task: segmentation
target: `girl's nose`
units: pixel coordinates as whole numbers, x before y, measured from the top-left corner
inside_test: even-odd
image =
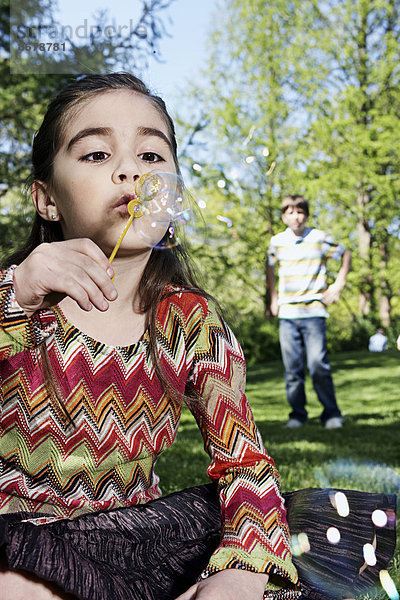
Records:
[[[112,181],[117,184],[127,182],[135,183],[141,174],[135,160],[130,159],[126,156],[125,159],[121,160],[115,169],[112,174]]]
[[[117,174],[113,174],[113,179],[114,183],[119,183],[123,182],[128,181],[136,182],[139,177],[139,175],[138,174],[130,175],[124,172],[122,172]]]

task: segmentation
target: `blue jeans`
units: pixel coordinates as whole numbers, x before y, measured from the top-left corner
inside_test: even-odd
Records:
[[[290,416],[304,423],[307,419],[305,388],[305,376],[306,356],[308,369],[310,373],[315,391],[324,409],[321,415],[322,424],[332,417],[340,417],[341,413],[337,405],[326,344],[326,319],[321,316],[301,319],[280,319],[279,329],[281,350],[285,373],[286,389],[287,397],[292,409]]]

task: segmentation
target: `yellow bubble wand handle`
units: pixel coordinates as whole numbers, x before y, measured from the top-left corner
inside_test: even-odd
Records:
[[[132,213],[129,219],[124,228],[112,252],[109,258],[109,261],[111,264],[127,232],[135,217]]]
[[[128,213],[131,215],[123,230],[109,258],[110,265],[114,259],[117,252],[126,234],[134,219],[143,215],[143,211],[140,206],[140,200],[131,200],[127,206]],[[112,278],[114,281],[115,275]]]

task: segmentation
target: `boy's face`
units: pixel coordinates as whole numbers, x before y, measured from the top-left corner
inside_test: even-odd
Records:
[[[302,208],[297,207],[293,206],[289,206],[286,210],[282,215],[282,219],[285,225],[289,227],[295,235],[300,236],[304,233],[308,217]]]

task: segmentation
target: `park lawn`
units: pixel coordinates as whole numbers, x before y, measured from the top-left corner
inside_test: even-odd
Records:
[[[307,386],[309,421],[305,427],[297,430],[283,429],[289,411],[285,395],[282,366],[280,360],[249,368],[247,376],[247,394],[265,445],[279,469],[283,492],[308,487],[332,487],[400,494],[400,444],[399,440],[400,412],[400,352],[395,351],[373,354],[366,351],[335,354],[331,357],[332,367],[338,402],[345,419],[344,428],[337,430],[325,430],[321,425],[319,419],[321,408],[308,377]],[[164,494],[209,481],[205,473],[208,463],[208,458],[203,449],[203,443],[196,424],[188,410],[184,410],[177,438],[174,444],[158,461],[156,470],[161,479],[161,486]],[[397,549],[390,572],[400,591],[400,539],[399,528]],[[389,597],[382,591],[378,590],[362,597],[382,600]]]

